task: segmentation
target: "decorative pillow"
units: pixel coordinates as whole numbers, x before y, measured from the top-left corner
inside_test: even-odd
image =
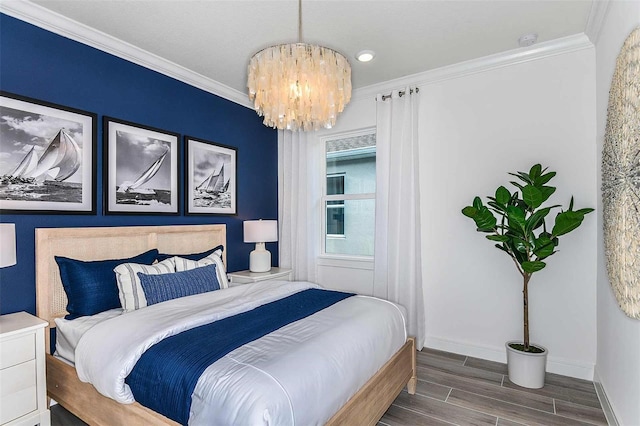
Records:
[[[55,260],[59,267],[61,279],[68,300],[67,309],[69,313],[65,318],[71,320],[79,317],[92,315],[112,309],[121,307],[114,268],[120,264],[129,262],[149,265],[153,263],[158,254],[158,250],[154,249],[130,258],[95,261],[83,261],[55,255]]]
[[[223,245],[219,245],[219,246],[201,253],[189,254],[166,254],[160,253],[156,258],[158,262],[165,260],[172,257],[179,257],[195,261],[200,260],[208,256],[214,252],[219,250],[220,252],[219,256],[221,257],[221,254],[224,249]]]
[[[177,256],[173,258],[175,265],[176,271],[179,272],[190,270],[214,264],[217,266],[216,271],[219,284],[222,289],[228,288],[228,282],[225,267],[221,257],[222,253],[222,250],[216,250],[205,258],[195,261]]]
[[[216,274],[216,265],[212,264],[207,266],[186,271],[163,274],[150,275],[140,272],[137,273],[146,299],[147,306],[169,300],[212,291],[221,289]]]
[[[127,263],[117,266],[114,270],[116,277],[121,305],[125,312],[130,312],[147,306],[147,302],[137,274],[140,272],[148,275],[157,274],[165,274],[175,272],[175,266],[172,258],[152,265],[145,265],[133,263]]]

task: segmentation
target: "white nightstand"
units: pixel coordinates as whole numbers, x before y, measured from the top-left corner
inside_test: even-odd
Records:
[[[230,280],[230,286],[270,280],[282,280],[291,281],[292,271],[293,270],[284,268],[272,267],[270,271],[264,272],[250,272],[249,270],[227,273]]]
[[[47,405],[46,390],[45,359],[45,343],[44,332],[47,322],[25,312],[0,316],[0,425],[33,425],[50,426],[50,412]]]

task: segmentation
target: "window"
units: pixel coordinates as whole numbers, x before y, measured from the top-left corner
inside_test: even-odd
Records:
[[[324,139],[326,159],[324,172],[326,176],[323,200],[323,253],[333,255],[360,256],[373,256],[375,217],[375,169],[376,161],[375,130],[369,129],[364,131],[345,134]]]
[[[344,200],[335,200],[333,201],[327,201],[326,208],[326,234],[328,237],[339,238],[344,238]],[[345,174],[342,173],[327,175],[327,187],[326,191],[327,195],[344,195],[344,188]]]

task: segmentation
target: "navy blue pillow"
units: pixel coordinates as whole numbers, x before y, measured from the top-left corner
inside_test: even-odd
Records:
[[[221,289],[217,279],[215,263],[207,266],[197,268],[181,272],[158,274],[145,274],[141,272],[137,273],[147,301],[147,306],[169,300],[212,291]]]
[[[82,261],[59,256],[54,256],[60,271],[61,280],[68,299],[67,310],[69,314],[64,318],[73,319],[83,316],[92,315],[108,310],[121,307],[114,268],[123,263],[134,263],[150,265],[154,262],[158,253],[157,248],[130,258],[95,261]]]
[[[220,245],[210,250],[201,253],[187,254],[163,254],[161,253],[157,255],[157,261],[160,262],[169,258],[177,256],[178,257],[185,258],[191,260],[197,261],[202,259],[208,256],[214,252],[214,251],[219,250],[224,251],[224,246]]]

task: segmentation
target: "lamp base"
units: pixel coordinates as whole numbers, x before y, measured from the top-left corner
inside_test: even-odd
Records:
[[[256,243],[256,248],[250,253],[250,257],[249,268],[251,272],[268,272],[271,268],[271,253],[265,249],[265,243]]]

